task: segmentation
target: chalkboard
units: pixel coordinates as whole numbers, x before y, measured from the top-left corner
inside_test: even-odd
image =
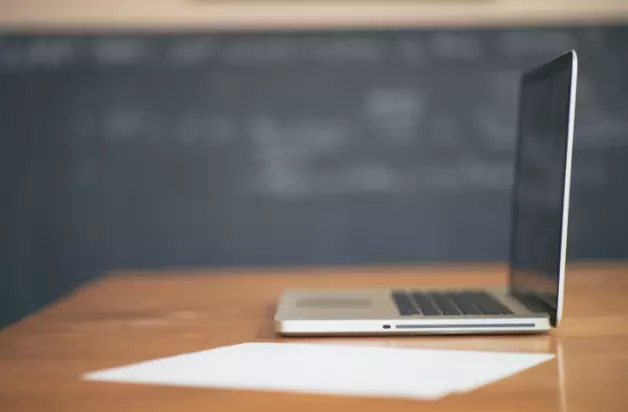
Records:
[[[552,28],[394,30],[308,32],[39,35],[8,33],[0,35],[0,152],[2,269],[23,292],[36,283],[40,299],[68,289],[61,284],[75,284],[112,268],[219,265],[341,264],[346,263],[499,260],[507,258],[518,79],[520,72],[574,47],[580,58],[569,257],[573,258],[628,258],[628,194],[624,180],[628,173],[628,26],[587,26]]]

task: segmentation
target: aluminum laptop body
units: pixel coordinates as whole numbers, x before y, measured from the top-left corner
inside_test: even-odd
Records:
[[[282,335],[364,335],[516,333],[539,333],[558,326],[562,315],[565,270],[577,75],[577,54],[571,51],[522,75],[519,96],[519,111],[513,193],[508,287],[503,289],[467,289],[425,290],[419,285],[410,289],[387,288],[354,290],[288,290],[282,295],[275,317],[275,330]]]

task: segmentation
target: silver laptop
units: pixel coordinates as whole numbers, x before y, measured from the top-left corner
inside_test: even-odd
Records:
[[[509,284],[504,290],[484,289],[422,289],[420,284],[410,289],[389,288],[354,290],[289,290],[282,295],[275,317],[275,329],[283,335],[375,335],[469,333],[530,333],[546,331],[559,325],[563,304],[572,151],[577,77],[577,54],[571,51],[525,74],[521,78],[510,243]]]

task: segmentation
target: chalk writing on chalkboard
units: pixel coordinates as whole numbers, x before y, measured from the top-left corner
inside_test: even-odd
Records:
[[[461,60],[476,60],[482,58],[484,52],[482,42],[477,37],[469,36],[465,33],[445,32],[441,32],[430,35],[428,40],[432,53],[439,58]]]
[[[193,66],[199,64],[207,63],[209,59],[213,58],[217,51],[217,47],[216,42],[210,38],[197,37],[199,38],[188,38],[176,40],[169,44],[167,53],[169,62],[175,66]]]
[[[416,139],[420,123],[423,119],[425,107],[424,97],[418,91],[409,89],[385,89],[381,88],[370,90],[365,94],[362,103],[362,110],[370,126],[378,134],[394,143],[403,144]]]
[[[600,185],[613,177],[608,168],[619,167],[608,161],[611,151],[628,147],[627,104],[621,91],[626,88],[626,76],[609,76],[627,70],[628,60],[617,48],[625,44],[625,29],[569,28],[490,30],[428,30],[385,32],[227,34],[62,36],[0,36],[0,74],[7,85],[13,86],[21,73],[54,73],[43,85],[51,90],[45,94],[46,109],[36,112],[51,134],[63,135],[62,140],[76,155],[78,181],[90,183],[112,156],[140,165],[146,153],[177,153],[183,163],[193,164],[204,156],[212,172],[212,186],[227,190],[232,182],[238,182],[233,190],[263,196],[288,195],[310,196],[358,193],[417,194],[428,192],[451,194],[461,190],[507,190],[512,183],[511,167],[516,142],[517,102],[521,71],[576,46],[583,62],[578,91],[575,152],[598,153],[581,159],[574,171],[574,185]],[[104,147],[99,163],[93,161]]]
[[[559,53],[573,48],[577,48],[577,43],[571,34],[560,30],[537,31],[531,30],[521,29],[519,30],[507,31],[499,35],[498,40],[498,44],[501,52],[509,55],[516,56],[545,55],[553,53]]]
[[[581,27],[487,28],[376,30],[82,34],[0,34],[0,174],[8,183],[0,196],[3,221],[11,223],[0,234],[10,268],[46,268],[42,273],[70,274],[75,281],[117,267],[359,263],[434,260],[507,260],[507,240],[515,151],[520,73],[572,48],[577,48],[580,64],[574,146],[570,254],[582,257],[626,257],[628,149],[628,26],[613,25]],[[558,186],[553,181],[529,192],[528,201],[542,203]],[[545,154],[532,147],[539,162]]]
[[[106,66],[132,65],[141,62],[148,54],[148,44],[144,41],[140,39],[128,38],[109,38],[97,40],[93,43],[93,51],[96,61],[100,64]]]

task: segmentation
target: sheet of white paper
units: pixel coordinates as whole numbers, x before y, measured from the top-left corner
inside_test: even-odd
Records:
[[[426,399],[435,399],[452,393],[469,391],[512,375],[552,359],[555,355],[468,351],[431,350],[364,346],[278,343],[247,343],[148,361],[112,369],[87,373],[82,378],[89,380],[217,388],[251,389],[345,395],[399,397]]]

